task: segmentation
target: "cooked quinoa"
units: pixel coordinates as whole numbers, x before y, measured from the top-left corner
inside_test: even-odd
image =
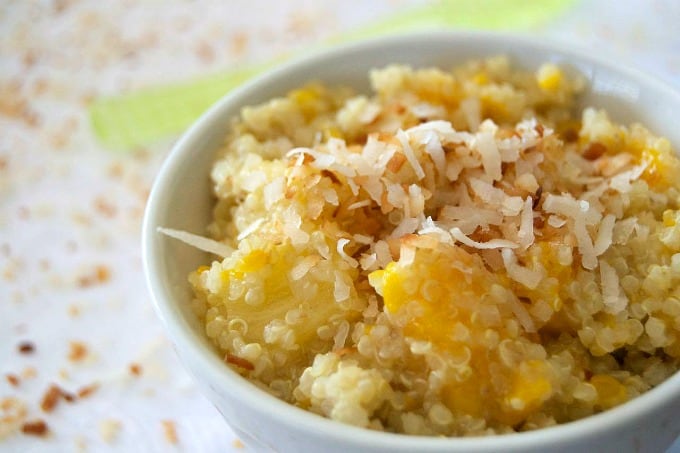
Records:
[[[193,303],[209,337],[231,368],[284,401],[335,420],[372,429],[419,435],[469,436],[529,430],[579,419],[631,400],[666,379],[680,367],[680,164],[668,140],[656,137],[639,124],[625,126],[614,123],[603,110],[576,108],[583,83],[549,62],[534,72],[513,69],[505,57],[469,62],[450,71],[391,66],[369,73],[374,93],[369,96],[313,83],[263,104],[242,109],[211,172],[217,202],[209,232],[216,242],[202,241],[224,257],[198,269],[189,276],[196,295]]]

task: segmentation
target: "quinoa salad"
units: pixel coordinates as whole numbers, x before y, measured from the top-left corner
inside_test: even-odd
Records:
[[[291,404],[337,421],[376,430],[418,435],[455,436],[488,435],[530,430],[572,421],[612,408],[640,395],[672,375],[680,366],[680,165],[668,140],[655,136],[641,124],[619,125],[603,110],[577,108],[584,81],[549,62],[534,71],[518,70],[503,56],[470,62],[450,70],[393,65],[371,71],[372,94],[359,94],[347,88],[310,84],[261,105],[245,107],[232,125],[211,174],[216,202],[206,238],[182,237],[220,257],[188,276],[194,291],[193,307],[212,343],[229,366],[260,387]]]

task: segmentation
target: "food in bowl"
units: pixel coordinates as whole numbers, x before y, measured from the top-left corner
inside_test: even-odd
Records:
[[[257,385],[289,403],[342,422],[378,430],[421,435],[468,436],[530,430],[579,419],[626,402],[663,381],[680,367],[680,249],[679,206],[680,164],[667,140],[656,137],[639,124],[626,127],[613,123],[603,110],[574,111],[583,82],[548,62],[534,73],[513,69],[505,57],[470,62],[451,71],[392,66],[370,72],[374,95],[358,95],[347,89],[312,84],[260,105],[244,108],[228,134],[226,143],[212,171],[216,202],[208,247],[223,257],[192,272],[193,305],[209,337],[230,366]]]

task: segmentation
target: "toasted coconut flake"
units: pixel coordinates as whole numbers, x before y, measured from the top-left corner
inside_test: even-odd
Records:
[[[505,199],[506,195],[503,191],[495,187],[491,184],[478,178],[471,177],[469,180],[470,187],[475,194],[483,201],[494,206],[498,206],[502,204]]]
[[[344,247],[351,241],[346,238],[342,238],[337,241],[336,247],[337,251],[341,256],[345,262],[347,262],[350,266],[354,268],[358,267],[358,261],[349,255],[344,251]]]
[[[622,244],[626,243],[636,228],[638,222],[637,218],[633,217],[628,217],[630,218],[623,219],[615,223],[613,230],[612,237],[614,244]]]
[[[509,277],[530,289],[535,289],[543,278],[543,273],[524,267],[518,264],[515,254],[508,248],[502,248],[501,253],[505,267]]]
[[[592,240],[586,228],[585,220],[585,216],[583,215],[577,217],[574,222],[574,226],[573,231],[576,237],[579,251],[582,256],[582,266],[586,269],[591,270],[597,268],[597,260]]]
[[[399,129],[396,135],[396,137],[402,145],[402,150],[405,156],[409,163],[412,167],[415,173],[419,180],[421,180],[425,177],[425,173],[416,156],[411,146],[409,137],[403,130]]]
[[[425,145],[425,151],[431,158],[439,175],[446,175],[446,159],[442,145],[438,135],[431,130],[426,136],[424,143]]]
[[[244,239],[257,230],[262,224],[265,220],[265,218],[261,218],[256,220],[249,225],[237,236],[237,240],[240,241]]]
[[[295,266],[291,269],[290,274],[290,278],[293,280],[299,280],[305,276],[322,258],[318,255],[309,255],[304,258]]]
[[[405,266],[410,266],[414,262],[415,258],[416,251],[416,247],[409,243],[405,241],[401,243],[400,250],[399,264]]]
[[[370,254],[362,254],[359,261],[360,265],[363,270],[372,270],[377,269],[377,253],[372,253]]]
[[[414,233],[420,225],[420,220],[417,218],[405,217],[397,226],[392,232],[389,237],[392,238],[399,238],[408,234]]]
[[[567,222],[567,220],[559,216],[555,215],[550,215],[548,218],[548,224],[554,228],[560,228],[564,226]]]
[[[534,322],[528,310],[523,306],[521,302],[514,297],[509,297],[508,302],[513,313],[517,318],[517,319],[524,329],[526,331],[530,333],[536,332],[536,327]]]
[[[484,243],[474,241],[468,237],[458,228],[454,226],[450,231],[453,238],[457,241],[467,246],[479,249],[493,249],[502,248],[513,249],[518,247],[518,244],[508,240],[502,239],[493,239]]]
[[[439,226],[434,222],[432,218],[428,216],[422,224],[421,229],[417,231],[419,235],[433,235],[438,238],[439,242],[452,244],[452,237],[450,232]]]
[[[606,308],[606,311],[613,314],[616,314],[625,309],[628,303],[628,300],[625,294],[621,292],[620,288],[618,275],[615,269],[604,260],[599,260],[603,302]]]
[[[392,257],[390,249],[388,243],[384,240],[380,240],[375,243],[374,248],[376,254],[377,260],[379,267],[385,267],[388,263],[392,261]]]
[[[518,232],[519,244],[522,248],[526,249],[533,243],[535,238],[533,228],[533,202],[530,196],[525,200],[523,209],[521,215],[520,228]]]
[[[264,187],[263,192],[264,201],[265,207],[268,210],[277,202],[281,200],[284,196],[285,190],[285,177],[278,177]]]
[[[630,192],[631,188],[631,182],[637,180],[641,175],[644,171],[646,167],[645,165],[638,165],[627,171],[616,175],[612,177],[609,183],[609,186],[620,193],[626,193]]]
[[[306,244],[309,240],[309,234],[301,230],[302,220],[300,216],[292,207],[283,211],[283,230],[285,235],[290,238],[292,244],[295,245]]]
[[[349,299],[350,295],[351,288],[344,279],[342,274],[338,271],[335,272],[334,289],[334,297],[337,302],[341,302],[345,300]]]
[[[370,206],[372,202],[371,200],[366,199],[364,200],[358,201],[349,205],[347,208],[349,210],[353,210],[365,207]]]
[[[158,227],[157,231],[165,235],[181,241],[182,242],[198,249],[224,258],[228,257],[233,253],[234,249],[226,244],[188,232],[169,228]]]
[[[477,133],[476,140],[476,147],[480,154],[482,159],[482,164],[486,173],[492,180],[496,181],[502,179],[501,164],[501,157],[492,133],[488,131]]]
[[[613,241],[613,231],[616,221],[616,217],[612,214],[608,214],[602,219],[594,245],[593,249],[596,256],[602,255],[611,245]]]
[[[439,218],[443,221],[452,223],[452,226],[458,227],[464,234],[472,234],[478,227],[485,228],[491,225],[501,225],[503,221],[503,217],[502,213],[496,210],[480,208],[472,205],[466,206],[455,206],[447,205],[441,209]]]

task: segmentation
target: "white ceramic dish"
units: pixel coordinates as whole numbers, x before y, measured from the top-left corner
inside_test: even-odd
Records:
[[[186,278],[189,272],[209,259],[204,253],[157,233],[157,227],[162,226],[203,234],[211,216],[212,201],[208,175],[216,151],[223,140],[229,119],[238,114],[241,107],[259,103],[315,79],[331,84],[351,85],[364,92],[368,89],[367,70],[391,63],[405,63],[415,66],[435,66],[450,67],[465,60],[506,53],[516,65],[533,69],[546,61],[553,61],[579,72],[588,79],[589,88],[583,97],[583,104],[605,108],[618,122],[640,121],[657,134],[667,136],[680,151],[680,129],[676,124],[680,111],[680,94],[658,82],[635,71],[545,42],[514,36],[465,32],[461,33],[433,33],[378,39],[326,51],[282,66],[259,77],[227,95],[198,120],[175,146],[159,174],[149,199],[143,229],[143,250],[145,270],[157,312],[162,319],[181,359],[233,429],[258,452],[265,448],[283,452],[312,451],[337,452],[360,451],[391,452],[602,451],[664,451],[680,433],[680,373],[640,397],[612,410],[575,422],[532,432],[481,438],[427,438],[375,432],[336,423],[287,404],[261,391],[227,367],[212,348],[189,307],[191,292]]]

